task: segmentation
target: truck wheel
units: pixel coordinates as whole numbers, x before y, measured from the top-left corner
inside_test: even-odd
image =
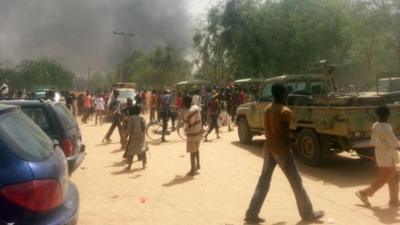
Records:
[[[298,153],[302,159],[307,165],[316,166],[320,165],[323,163],[322,150],[319,138],[318,137],[313,130],[309,129],[304,129],[302,130],[301,130],[297,137],[297,149]]]
[[[246,118],[240,118],[238,122],[238,135],[241,143],[249,144],[253,141],[252,140],[253,135],[252,135],[247,121]]]

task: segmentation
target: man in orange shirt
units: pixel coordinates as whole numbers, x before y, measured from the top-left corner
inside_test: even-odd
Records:
[[[157,98],[156,91],[154,88],[151,93],[149,104],[150,108],[150,122],[154,122],[155,120],[156,111],[157,105]]]
[[[84,114],[81,121],[84,123],[87,123],[88,118],[90,115],[90,110],[92,106],[91,101],[91,97],[89,92],[87,91],[85,96],[83,100]]]
[[[278,165],[285,174],[295,195],[298,209],[301,217],[303,221],[314,221],[319,219],[324,216],[324,211],[318,211],[314,212],[311,202],[303,186],[301,177],[298,172],[291,150],[290,141],[290,123],[293,113],[286,105],[288,93],[286,87],[281,84],[274,84],[271,89],[274,100],[272,104],[268,105],[265,110],[265,117],[264,124],[266,140],[264,147],[264,162],[262,170],[256,189],[246,213],[245,221],[249,223],[261,223],[266,221],[258,216],[266,196],[268,192],[274,168]]]

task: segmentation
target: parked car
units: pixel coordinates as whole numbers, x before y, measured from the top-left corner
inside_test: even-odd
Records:
[[[113,84],[111,89],[107,104],[107,109],[110,105],[111,101],[113,97],[113,92],[114,90],[118,90],[119,93],[118,100],[121,104],[125,104],[126,103],[128,98],[135,100],[136,93],[136,89],[137,85],[134,83],[117,83]]]
[[[246,79],[242,79],[234,81],[234,86],[236,89],[240,89],[245,92],[245,97],[244,101],[245,103],[250,102],[254,102],[256,99],[259,91],[264,84],[265,80],[264,78],[248,78]]]
[[[202,80],[187,80],[189,81],[184,81],[180,82],[175,85],[175,91],[176,93],[180,93],[184,95],[186,94],[190,94],[195,91],[199,91],[203,89],[210,89],[212,88],[212,84],[210,81]]]
[[[10,100],[0,101],[0,104],[16,105],[20,106],[22,111],[36,123],[50,138],[58,141],[68,161],[69,172],[70,176],[80,165],[83,162],[85,153],[85,146],[82,142],[82,139],[79,127],[71,112],[61,103],[52,101],[36,100],[29,100],[19,99],[17,100]]]
[[[40,89],[42,90],[37,90],[33,93],[35,93],[35,98],[40,99],[44,99],[48,96],[46,96],[47,92],[52,91],[54,92],[54,96],[53,100],[57,102],[62,102],[60,103],[66,104],[66,102],[65,98],[59,91],[47,89]]]
[[[4,105],[0,105],[0,224],[33,224],[37,225],[64,224],[76,224],[78,216],[79,206],[79,194],[75,185],[68,180],[67,162],[61,149],[30,119],[16,106]]]
[[[129,98],[133,100],[133,103],[135,103],[136,91],[136,87],[137,87],[136,83],[114,83],[112,86],[108,99],[106,103],[106,112],[104,120],[107,121],[111,121],[112,116],[112,112],[110,110],[110,105],[112,100],[114,96],[114,90],[117,90],[119,93],[118,100],[121,104],[121,106],[123,106],[127,103],[127,99]]]

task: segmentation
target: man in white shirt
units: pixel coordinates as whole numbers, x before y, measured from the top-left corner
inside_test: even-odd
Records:
[[[379,119],[378,122],[374,123],[372,127],[371,139],[371,143],[375,148],[375,153],[376,163],[379,169],[378,175],[368,188],[356,192],[357,197],[367,206],[370,206],[368,198],[373,196],[375,192],[382,188],[387,183],[389,187],[390,200],[388,204],[392,207],[400,207],[399,196],[399,175],[396,169],[396,164],[400,162],[397,150],[400,150],[400,145],[393,131],[391,124],[387,122],[391,112],[387,106],[380,106],[376,109],[376,113]]]

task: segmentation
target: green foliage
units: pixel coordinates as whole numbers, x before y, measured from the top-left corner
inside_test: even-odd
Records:
[[[191,63],[184,59],[183,55],[174,48],[157,46],[154,50],[148,53],[141,51],[134,51],[124,64],[124,80],[128,82],[134,82],[140,85],[140,88],[147,89],[158,88],[156,89],[165,88],[172,88],[177,82],[188,79],[191,73],[192,69]]]
[[[400,70],[400,3],[393,0],[287,0],[274,1],[270,0],[249,0],[245,1],[237,0],[228,0],[226,4],[217,5],[209,11],[207,23],[193,38],[197,56],[195,63],[197,70],[198,76],[209,77],[231,77],[235,78],[268,76],[286,73],[307,73],[307,64],[324,59],[343,67],[342,73],[347,79],[351,75],[358,78],[363,77],[371,79],[379,72]]]
[[[15,68],[9,69],[11,68],[4,69],[0,68],[0,81],[3,80],[3,81],[7,80],[10,86],[14,89],[29,89],[33,87],[43,86],[61,89],[68,89],[72,87],[75,75],[71,72],[67,70],[60,64],[54,60],[48,59],[41,59],[39,60],[22,60]]]

